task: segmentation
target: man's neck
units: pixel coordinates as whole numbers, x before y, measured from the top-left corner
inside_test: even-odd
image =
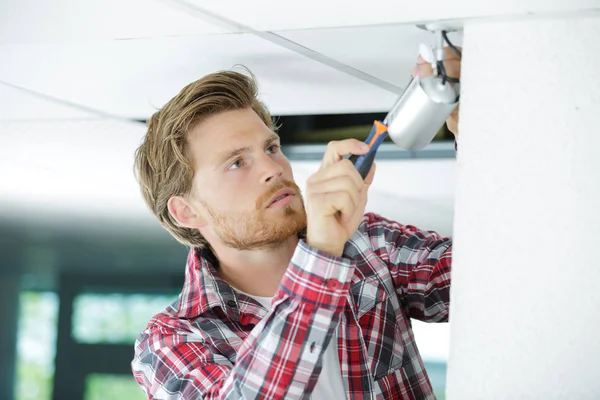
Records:
[[[266,297],[272,297],[275,293],[284,274],[291,260],[299,239],[294,235],[277,247],[272,249],[250,250],[239,250],[224,246],[220,243],[213,244],[213,249],[219,261],[219,275],[233,287],[251,295]]]

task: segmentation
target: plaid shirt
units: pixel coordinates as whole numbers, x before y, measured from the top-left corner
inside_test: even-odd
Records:
[[[434,394],[413,336],[410,318],[431,322],[448,321],[451,259],[451,240],[434,233],[389,221],[375,214],[366,213],[355,235],[346,244],[342,257],[330,256],[308,245],[302,236],[272,302],[271,310],[267,311],[253,299],[237,292],[218,276],[212,254],[205,250],[192,249],[188,257],[185,285],[177,301],[152,319],[136,341],[132,367],[135,378],[150,399],[308,399],[318,379],[324,351],[330,345],[337,345],[343,382],[349,399],[435,399]],[[331,343],[337,331],[337,343]]]

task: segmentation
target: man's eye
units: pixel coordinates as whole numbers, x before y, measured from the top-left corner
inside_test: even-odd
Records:
[[[239,167],[243,166],[243,161],[240,159],[235,161],[229,166],[229,168],[227,169],[231,170],[241,168]]]
[[[267,152],[270,153],[276,153],[279,149],[279,145],[273,144],[275,145],[272,145],[267,148]]]

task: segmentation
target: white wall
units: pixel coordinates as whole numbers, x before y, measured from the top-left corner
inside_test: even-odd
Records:
[[[600,312],[600,267],[597,251],[600,234],[600,159],[597,154],[600,147],[600,17],[571,19],[467,24],[465,28],[459,144],[455,220],[455,240],[451,316],[452,325],[447,398],[454,399],[600,399]]]

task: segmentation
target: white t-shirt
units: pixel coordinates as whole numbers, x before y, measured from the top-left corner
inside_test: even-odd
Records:
[[[337,330],[329,345],[323,355],[323,363],[321,372],[311,396],[311,400],[323,400],[346,399],[345,390],[341,375],[341,371],[340,366],[337,348]],[[255,296],[244,293],[258,302],[269,311],[271,308],[272,297],[263,297]]]

